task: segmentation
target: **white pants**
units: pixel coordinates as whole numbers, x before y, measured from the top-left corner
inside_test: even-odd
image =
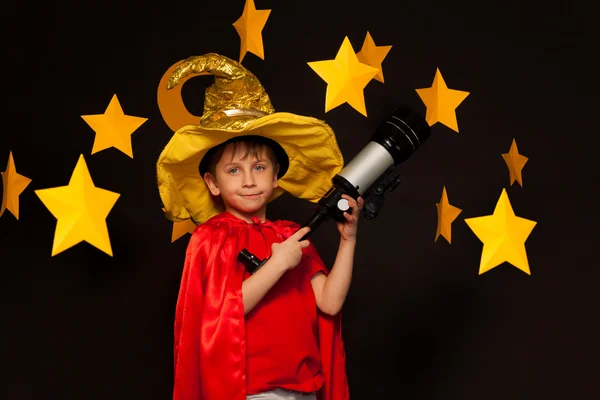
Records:
[[[249,395],[245,396],[247,400],[316,400],[316,395],[313,393],[303,393],[294,391],[290,391],[285,389],[275,389],[275,390],[264,392],[259,394]]]

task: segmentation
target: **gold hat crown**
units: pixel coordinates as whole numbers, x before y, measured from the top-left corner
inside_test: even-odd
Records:
[[[169,79],[167,89],[171,89],[176,86],[188,76],[192,74],[215,75],[215,82],[206,89],[203,114],[200,120],[200,127],[209,128],[219,119],[218,128],[223,129],[229,129],[234,130],[241,129],[252,120],[275,112],[268,95],[257,77],[239,63],[227,57],[214,53],[210,53],[199,56],[189,57],[176,67]]]

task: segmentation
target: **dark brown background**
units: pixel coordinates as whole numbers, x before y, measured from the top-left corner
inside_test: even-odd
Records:
[[[343,312],[348,371],[353,399],[596,399],[599,393],[598,294],[598,169],[596,156],[598,87],[595,75],[594,13],[570,2],[459,3],[444,1],[400,2],[370,1],[352,6],[347,1],[256,1],[257,9],[273,9],[263,33],[265,61],[249,53],[242,63],[259,77],[277,109],[322,118],[334,128],[347,162],[360,151],[382,120],[401,102],[426,113],[415,89],[430,86],[438,66],[450,88],[471,92],[457,110],[460,134],[439,124],[432,127],[432,137],[403,167],[403,184],[389,196],[378,220],[361,220],[354,281]],[[156,159],[171,135],[155,103],[157,84],[168,66],[188,56],[214,52],[238,59],[240,41],[232,23],[242,14],[244,2],[82,2],[66,5],[6,4],[4,46],[5,127],[0,137],[0,171],[13,150],[18,172],[34,180],[20,197],[20,221],[7,212],[0,220],[3,399],[169,399],[172,387],[172,322],[188,236],[170,244],[171,224],[163,218],[154,176]],[[96,186],[122,194],[107,220],[115,257],[111,258],[85,242],[51,259],[50,255],[56,221],[33,192],[37,189],[66,185],[80,154],[84,154]],[[324,114],[325,84],[306,63],[333,58],[346,35],[358,52],[368,29],[377,44],[394,46],[383,64],[386,84],[371,81],[365,91],[368,119],[346,104]],[[517,215],[539,222],[526,243],[532,276],[506,264],[478,276],[482,245],[463,220],[491,213],[504,187]],[[150,118],[132,135],[134,160],[114,148],[90,156],[95,135],[79,115],[102,113],[115,92],[126,114]],[[434,238],[437,220],[435,205],[445,184],[452,204],[464,210],[453,225],[452,244]],[[286,195],[272,204],[268,216],[302,221],[312,213],[312,205]],[[500,154],[508,151],[513,138],[529,161],[523,171],[524,187],[509,184],[509,172]],[[312,236],[326,263],[333,264],[338,238],[334,223],[321,227]],[[182,94],[191,113],[202,114],[203,90],[212,79],[199,77],[186,82]]]

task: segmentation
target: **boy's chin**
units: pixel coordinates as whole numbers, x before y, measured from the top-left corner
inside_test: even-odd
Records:
[[[235,204],[230,206],[230,207],[239,212],[241,212],[245,214],[251,214],[260,212],[264,208],[266,204],[262,204],[251,205]]]

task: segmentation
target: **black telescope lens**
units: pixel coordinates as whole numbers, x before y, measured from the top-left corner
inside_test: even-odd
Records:
[[[378,129],[374,134],[371,140],[383,146],[391,155],[394,160],[395,166],[407,160],[412,154],[416,150],[430,137],[430,127],[424,118],[406,105],[401,105],[393,112],[392,116],[382,123]]]

